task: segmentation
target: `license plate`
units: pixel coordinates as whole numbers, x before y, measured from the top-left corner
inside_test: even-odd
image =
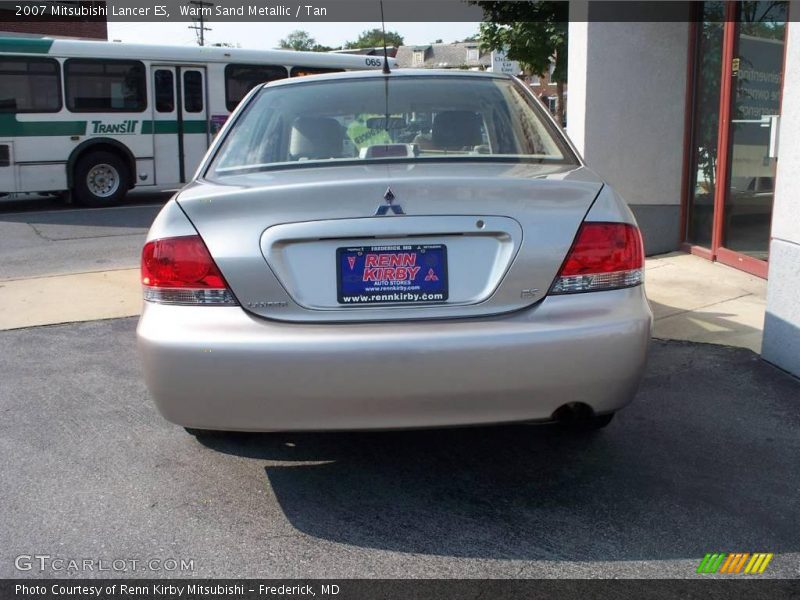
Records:
[[[448,298],[447,259],[447,246],[440,244],[424,245],[384,245],[337,248],[337,282],[338,302],[343,305],[410,304],[445,302]]]

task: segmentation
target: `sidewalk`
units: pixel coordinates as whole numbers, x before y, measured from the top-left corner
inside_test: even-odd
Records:
[[[654,337],[737,346],[760,352],[766,296],[766,281],[733,269],[686,254],[675,253],[648,259],[646,265],[646,290],[655,316]],[[138,269],[117,270],[0,281],[0,330],[14,329],[42,325],[134,316],[140,313],[142,304]]]
[[[134,316],[140,314],[142,306],[141,288],[139,281],[139,268],[58,275],[23,279],[0,280],[0,331],[35,326]]]
[[[766,299],[766,281],[729,267],[683,253],[674,253],[646,259],[646,290],[655,318],[653,335],[657,338],[710,343],[748,348],[759,354],[761,349]]]

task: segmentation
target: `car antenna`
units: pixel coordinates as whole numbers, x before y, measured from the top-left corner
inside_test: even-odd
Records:
[[[383,45],[384,62],[383,63],[383,74],[389,74],[391,73],[388,61],[388,55],[386,41],[385,23],[384,16],[383,4],[383,0],[380,0],[381,18],[382,29]]]
[[[383,6],[383,0],[380,0],[382,33],[383,35],[383,44],[384,62],[382,71],[385,76],[391,73],[388,62],[388,56],[386,43],[385,24]],[[390,117],[389,108],[389,101],[388,97],[389,93],[389,79],[385,77],[384,79],[385,107],[385,119],[384,128],[388,134]]]

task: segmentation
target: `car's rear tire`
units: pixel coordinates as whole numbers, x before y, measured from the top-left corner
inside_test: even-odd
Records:
[[[104,151],[94,151],[86,154],[77,160],[73,175],[73,190],[76,201],[83,206],[94,207],[104,207],[118,205],[126,195],[130,182],[130,175],[128,167],[120,156],[112,152]]]

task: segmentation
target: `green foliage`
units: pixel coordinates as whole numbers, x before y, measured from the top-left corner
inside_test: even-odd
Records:
[[[284,38],[279,41],[279,47],[283,49],[288,49],[298,51],[309,51],[314,49],[318,45],[316,41],[308,32],[301,30],[296,30],[291,32]]]
[[[482,51],[505,50],[508,58],[519,62],[521,67],[529,74],[543,76],[548,72],[551,63],[556,63],[552,78],[556,82],[567,82],[567,54],[568,2],[529,2],[477,1],[471,3],[480,6],[484,13],[484,21],[480,27],[480,41]]]
[[[349,49],[362,48],[373,48],[382,47],[384,43],[383,31],[379,28],[363,31],[357,40],[345,43],[345,48]],[[397,47],[403,45],[404,39],[398,32],[386,31],[386,45]]]
[[[331,51],[333,48],[319,44],[308,32],[301,30],[295,30],[288,34],[287,37],[279,41],[279,47],[283,49],[288,49],[298,51],[303,51],[326,52]]]

